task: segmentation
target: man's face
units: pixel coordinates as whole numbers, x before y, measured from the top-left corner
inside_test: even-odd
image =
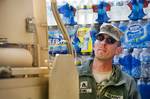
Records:
[[[100,60],[106,60],[110,59],[111,60],[115,55],[120,54],[120,53],[122,49],[119,45],[118,47],[118,43],[120,42],[118,42],[114,39],[106,34],[99,34],[101,35],[97,36],[97,40],[95,42],[94,46],[95,58],[96,58]]]

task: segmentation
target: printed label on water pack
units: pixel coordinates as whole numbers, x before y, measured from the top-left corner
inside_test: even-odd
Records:
[[[136,43],[141,43],[142,40],[143,42],[144,32],[144,28],[140,25],[134,25],[136,24],[132,25],[128,27],[127,38],[126,37],[127,42]]]

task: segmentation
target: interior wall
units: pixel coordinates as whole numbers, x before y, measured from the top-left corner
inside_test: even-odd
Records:
[[[35,57],[34,57],[37,61],[38,62],[37,65],[40,66],[48,66],[48,50],[47,25],[46,5],[46,1],[44,0],[0,0],[0,38],[8,38],[8,43],[27,44],[34,44],[35,46]],[[34,22],[36,25],[36,33],[30,33],[26,32],[26,26],[25,19],[28,17],[32,17],[34,18]]]
[[[32,43],[30,44],[34,43],[34,33],[27,33],[25,29],[25,18],[31,16],[33,16],[33,4],[32,0],[0,0],[0,13],[1,11],[0,16],[0,37],[3,37],[8,38],[8,42],[13,43]]]

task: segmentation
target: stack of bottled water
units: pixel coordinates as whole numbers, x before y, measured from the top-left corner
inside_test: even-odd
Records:
[[[140,54],[142,50],[143,49],[138,48],[134,48],[132,54],[132,68],[131,73],[134,78],[140,78],[141,72],[141,67]]]
[[[143,49],[140,55],[141,67],[141,77],[144,78],[150,78],[150,48],[143,48]]]

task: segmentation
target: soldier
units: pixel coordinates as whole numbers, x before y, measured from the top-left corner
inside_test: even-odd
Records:
[[[86,63],[83,63],[82,67],[79,71],[80,75],[80,99],[141,99],[137,87],[135,80],[130,76],[122,71],[121,70],[118,65],[114,65],[112,62],[114,56],[119,54],[122,52],[121,41],[120,43],[120,38],[123,34],[118,28],[108,23],[103,23],[100,28],[100,32],[96,35],[96,40],[94,44],[94,58]]]

